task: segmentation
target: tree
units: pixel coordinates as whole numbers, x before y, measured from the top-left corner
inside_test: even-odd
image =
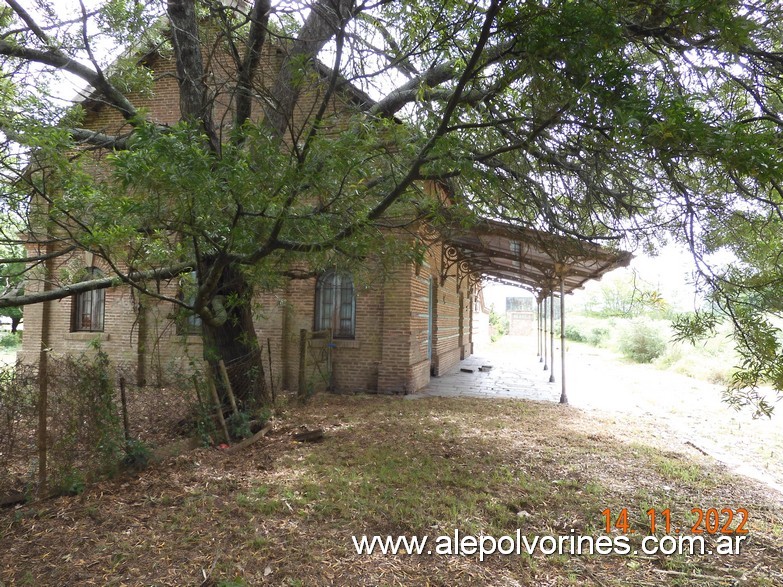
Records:
[[[19,245],[12,246],[6,245],[0,245],[0,287],[1,295],[14,296],[23,295],[23,276],[26,271],[25,264],[15,260],[24,256],[24,252]],[[21,308],[17,306],[8,306],[10,307],[0,308],[0,315],[5,316],[11,319],[11,332],[15,334],[23,318],[23,313]],[[11,237],[11,241],[15,237]]]
[[[584,308],[585,313],[606,317],[621,317],[634,318],[646,314],[660,317],[669,311],[668,303],[657,290],[639,278],[635,270],[628,270],[608,275],[585,295]]]
[[[584,0],[471,2],[315,0],[300,2],[189,0],[149,1],[111,0],[64,15],[42,1],[35,12],[8,0],[1,20],[3,164],[6,206],[25,218],[27,236],[48,244],[39,262],[85,248],[110,262],[114,275],[0,299],[0,308],[64,297],[77,291],[123,283],[202,316],[209,359],[252,355],[257,348],[249,304],[254,292],[323,268],[372,257],[380,263],[417,258],[416,240],[396,238],[419,218],[444,227],[483,214],[543,230],[585,239],[653,245],[666,233],[690,245],[699,263],[718,246],[738,247],[763,218],[777,223],[781,198],[780,38],[783,8],[779,2]],[[175,125],[148,117],[134,102],[156,83],[144,59],[156,51],[174,59],[181,118]],[[90,102],[117,113],[122,125],[94,129],[85,108],[52,100],[48,87],[61,76],[76,78],[90,85]],[[196,270],[193,296],[161,296],[154,283]],[[448,181],[459,191],[446,216],[439,200],[421,186],[424,180]],[[100,52],[111,44],[127,50],[108,67]],[[278,68],[259,74],[272,51],[279,51]],[[723,229],[729,219],[737,227],[729,244]]]

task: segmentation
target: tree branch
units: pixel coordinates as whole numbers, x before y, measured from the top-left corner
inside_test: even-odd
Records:
[[[17,263],[27,263],[38,262],[59,257],[67,254],[77,249],[76,245],[72,245],[52,253],[30,257],[31,256],[26,256],[11,258],[0,258],[0,265],[3,265]]]
[[[123,150],[127,149],[129,136],[117,136],[109,135],[99,132],[81,128],[72,128],[69,131],[74,140],[83,143],[96,147],[105,148],[116,150]]]
[[[126,97],[105,78],[102,72],[91,69],[85,65],[69,57],[58,48],[29,14],[15,0],[6,0],[11,7],[43,43],[47,47],[46,51],[23,46],[0,39],[0,55],[22,59],[61,69],[84,80],[106,97],[110,104],[118,109],[125,119],[134,118],[137,114],[136,109]]]
[[[262,49],[265,41],[269,17],[271,10],[271,0],[255,0],[250,16],[251,24],[246,43],[246,53],[239,67],[237,85],[237,90],[235,124],[236,128],[240,127],[251,117],[252,97],[252,86],[254,77],[260,61]]]
[[[452,61],[436,65],[394,90],[374,105],[370,110],[370,114],[387,117],[393,115],[407,104],[415,100],[422,89],[431,89],[448,81],[456,79],[459,73],[457,60]],[[487,49],[483,54],[484,60],[483,67],[495,62],[511,51],[514,44],[514,40],[509,40]]]
[[[55,289],[38,292],[28,293],[18,296],[0,297],[0,308],[16,307],[61,299],[80,293],[113,287],[127,283],[153,279],[168,279],[192,270],[192,263],[181,263],[170,267],[140,272],[132,272],[127,275],[119,275],[76,283]]]
[[[428,154],[442,137],[447,133],[451,119],[460,101],[464,90],[468,82],[478,69],[478,64],[491,33],[491,29],[499,9],[499,5],[502,0],[493,0],[486,11],[482,28],[474,50],[459,79],[451,98],[445,108],[437,129],[421,149],[416,158],[411,164],[405,177],[377,204],[367,213],[365,217],[357,222],[352,223],[333,236],[319,243],[301,243],[289,241],[278,241],[274,247],[283,250],[306,252],[317,252],[332,248],[340,241],[353,235],[365,224],[379,219],[402,195],[418,177],[421,167],[425,162]]]
[[[294,107],[300,94],[294,83],[294,67],[300,66],[302,62],[312,63],[326,43],[340,30],[342,22],[357,11],[354,0],[316,0],[293,45],[290,52],[285,58],[271,93],[274,106],[267,108],[266,119],[271,127],[279,136],[283,136],[291,124]]]
[[[209,97],[209,89],[205,80],[206,74],[204,69],[195,3],[191,0],[168,0],[167,11],[171,23],[172,41],[176,63],[180,102],[180,111],[185,120],[198,121],[209,140],[212,152],[221,153],[221,144],[212,118],[212,103]]]

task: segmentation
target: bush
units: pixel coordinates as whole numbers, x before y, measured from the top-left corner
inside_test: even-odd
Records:
[[[14,334],[8,333],[0,337],[0,348],[5,349],[15,349],[21,345],[21,333],[18,332]]]
[[[49,385],[49,406],[50,422],[47,432],[51,439],[48,446],[47,465],[51,489],[68,494],[78,493],[85,484],[97,478],[115,473],[122,462],[124,441],[122,423],[118,408],[114,378],[114,370],[106,353],[96,345],[96,353],[61,357],[50,357],[48,365]]]
[[[495,342],[503,336],[508,334],[510,329],[509,321],[507,317],[496,312],[493,305],[490,309],[489,321],[490,325],[490,336],[491,342]]]
[[[240,412],[231,415],[226,421],[227,427],[232,438],[239,439],[243,439],[252,435],[250,428],[250,418],[247,412]]]
[[[619,340],[619,348],[623,355],[632,360],[639,363],[649,363],[664,353],[666,349],[666,342],[660,332],[648,323],[636,321],[631,323],[621,334]]]
[[[573,325],[569,325],[567,324],[565,328],[564,335],[566,339],[576,342],[586,342],[588,339],[582,332],[579,328]]]
[[[588,337],[587,342],[594,346],[601,346],[609,338],[610,334],[609,329],[601,327],[594,327],[591,331]]]
[[[135,439],[127,439],[125,449],[125,456],[123,460],[123,465],[132,470],[140,471],[149,465],[152,455],[150,448],[142,441]]]

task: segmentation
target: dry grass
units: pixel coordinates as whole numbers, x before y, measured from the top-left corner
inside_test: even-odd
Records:
[[[780,504],[771,502],[762,487],[732,476],[702,456],[663,451],[616,436],[610,424],[570,408],[533,402],[429,399],[406,401],[397,398],[318,396],[308,407],[293,407],[277,419],[274,434],[243,452],[229,455],[215,449],[199,449],[155,466],[139,475],[95,484],[78,497],[64,497],[0,512],[0,585],[200,585],[208,574],[212,585],[595,585],[600,587],[632,585],[737,585],[760,586],[783,585],[783,531]],[[750,535],[740,556],[507,556],[493,555],[481,563],[476,556],[356,555],[351,534],[436,535],[460,532],[499,536],[521,530],[524,535],[577,533],[596,536],[603,531],[602,509],[627,507],[634,527],[643,527],[647,508],[671,508],[673,520],[686,525],[692,507],[746,507],[750,512]],[[293,444],[289,434],[300,425],[324,427],[326,439],[320,444]]]

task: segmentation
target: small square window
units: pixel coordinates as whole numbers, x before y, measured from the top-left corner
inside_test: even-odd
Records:
[[[105,289],[97,289],[80,293],[73,296],[72,301],[71,328],[71,332],[102,332],[104,328],[105,302]],[[104,275],[97,267],[91,267],[86,269],[86,276],[85,280],[98,279]]]

